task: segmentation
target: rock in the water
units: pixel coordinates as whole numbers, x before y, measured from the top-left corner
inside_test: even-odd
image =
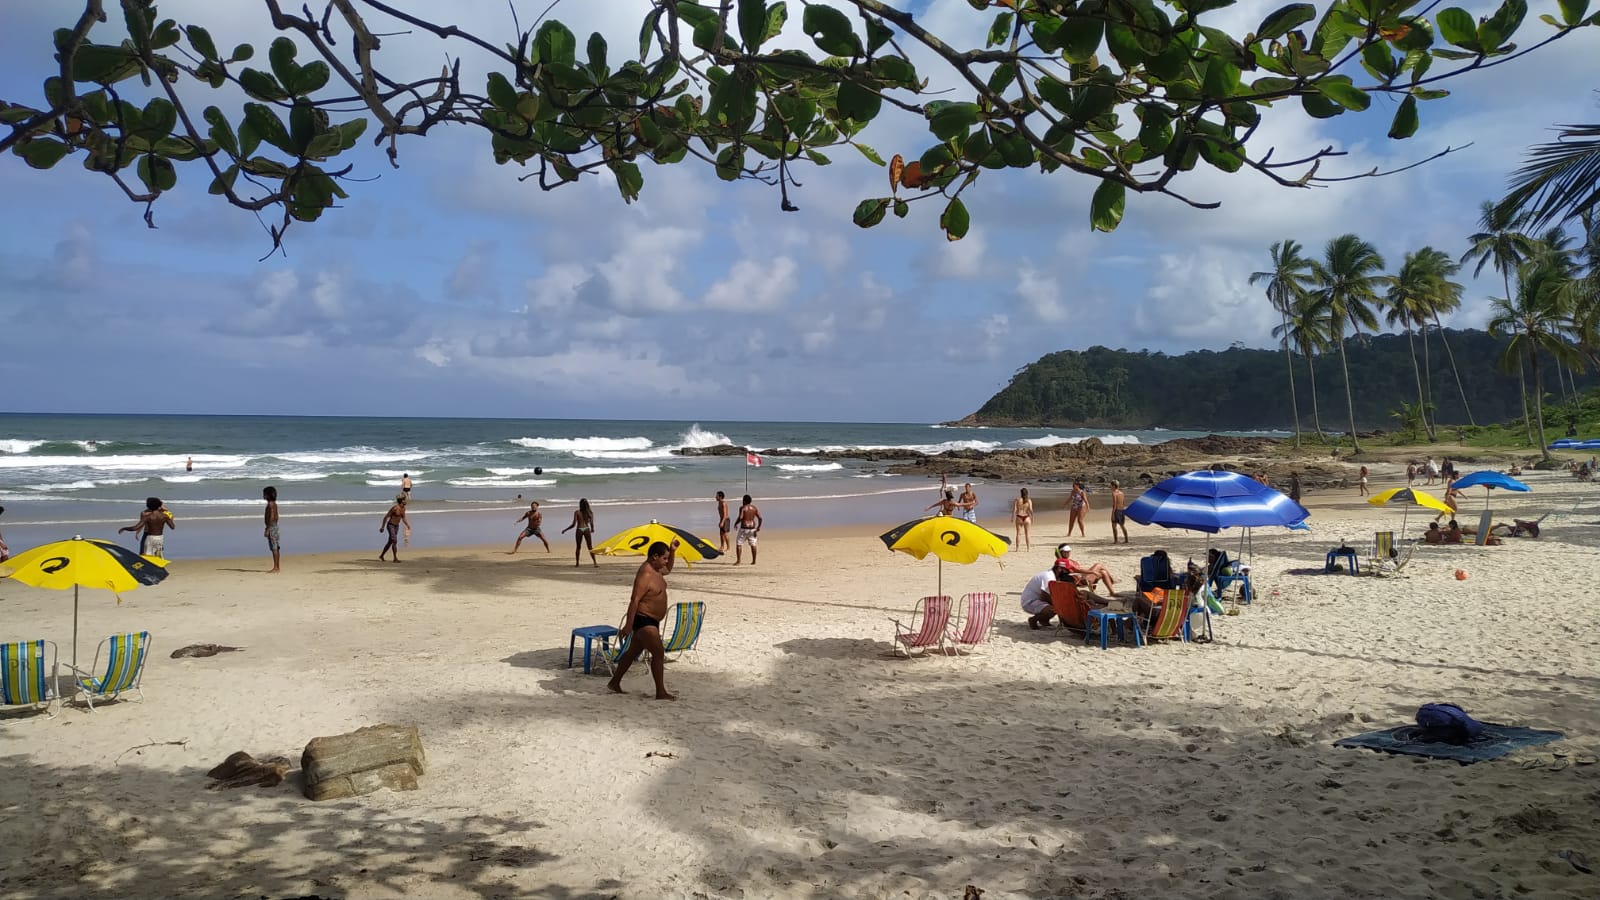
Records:
[[[241,650],[242,648],[213,644],[193,644],[177,649],[170,654],[170,658],[185,658],[208,657],[225,652],[233,652]]]
[[[208,789],[215,790],[255,785],[266,787],[279,785],[290,769],[288,758],[278,757],[258,761],[245,751],[237,751],[207,773],[207,777],[217,780]]]
[[[365,727],[347,734],[314,738],[306,745],[301,762],[305,783],[305,796],[315,801],[347,798],[367,794],[386,787],[393,790],[414,790],[418,788],[417,777],[424,773],[425,757],[416,726],[383,725]]]

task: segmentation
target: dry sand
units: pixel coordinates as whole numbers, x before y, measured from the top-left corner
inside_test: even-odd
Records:
[[[84,591],[82,662],[105,633],[148,628],[158,641],[145,680],[146,701],[0,717],[0,897],[291,897],[961,897],[965,884],[1004,897],[1600,897],[1600,875],[1582,873],[1558,853],[1576,850],[1600,866],[1600,653],[1596,652],[1600,487],[1536,475],[1537,494],[1496,498],[1505,519],[1553,510],[1542,538],[1493,547],[1421,547],[1402,579],[1311,574],[1341,537],[1361,548],[1400,514],[1313,493],[1313,532],[1258,532],[1253,549],[1260,601],[1216,622],[1216,643],[1098,650],[1053,630],[1029,631],[1016,603],[1025,578],[1046,567],[1065,513],[1042,512],[1032,551],[942,570],[947,594],[989,589],[1002,594],[998,637],[972,657],[888,659],[890,622],[935,587],[936,564],[886,552],[871,529],[791,534],[770,522],[756,567],[713,561],[671,574],[672,598],[709,603],[700,651],[667,669],[679,703],[647,701],[648,671],[636,666],[621,697],[565,663],[570,629],[619,619],[637,558],[573,567],[570,543],[507,557],[503,548],[409,553],[399,566],[349,554],[289,557],[276,577],[258,560],[174,563],[167,583],[124,596]],[[417,724],[429,758],[420,790],[316,804],[300,797],[297,777],[275,788],[207,792],[204,772],[236,750],[296,761],[308,739],[384,722]],[[1421,702],[1454,700],[1482,720],[1565,730],[1567,740],[1471,766],[1331,747],[1334,738],[1409,721]],[[0,582],[5,638],[49,637],[70,654],[71,596]],[[1204,546],[1199,535],[1134,527],[1134,546],[1112,548],[1101,509],[1074,555],[1105,562],[1130,583],[1140,554],[1165,544],[1180,560]],[[178,646],[214,642],[246,649],[209,658],[169,659]]]

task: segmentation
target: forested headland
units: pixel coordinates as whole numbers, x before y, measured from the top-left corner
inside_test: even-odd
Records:
[[[1041,425],[1066,427],[1216,430],[1292,429],[1294,423],[1288,384],[1288,363],[1282,350],[1233,347],[1223,351],[1200,350],[1177,354],[1096,347],[1051,353],[1017,371],[1007,386],[959,425]],[[1522,410],[1518,378],[1497,368],[1508,341],[1479,330],[1443,330],[1446,353],[1437,330],[1431,334],[1428,363],[1417,362],[1435,407],[1433,418],[1444,424],[1497,424],[1520,417]],[[1417,400],[1417,373],[1406,334],[1380,334],[1346,341],[1356,427],[1369,430],[1398,428],[1402,404]],[[1342,432],[1346,423],[1343,376],[1336,360],[1322,356],[1308,360],[1297,354],[1293,358],[1295,386],[1303,427],[1310,430],[1319,415],[1324,430]],[[1560,389],[1548,381],[1546,402],[1558,406],[1572,395],[1600,385],[1600,377],[1563,368]],[[1546,409],[1547,415],[1556,419],[1560,410]],[[1312,374],[1317,392],[1313,403]]]

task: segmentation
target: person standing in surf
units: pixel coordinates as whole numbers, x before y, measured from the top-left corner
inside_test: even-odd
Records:
[[[594,513],[587,498],[580,498],[578,507],[574,512],[572,522],[561,533],[576,529],[575,534],[575,566],[581,565],[581,555],[586,544],[593,564],[597,567],[598,563],[593,550],[592,537],[594,526]]]

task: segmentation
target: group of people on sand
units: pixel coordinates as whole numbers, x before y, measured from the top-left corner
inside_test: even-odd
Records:
[[[1051,567],[1029,579],[1021,594],[1021,607],[1028,615],[1029,628],[1037,629],[1049,624],[1056,613],[1051,600],[1049,584],[1056,581],[1071,582],[1084,591],[1081,595],[1092,607],[1103,607],[1112,599],[1116,599],[1115,580],[1103,564],[1097,563],[1085,565],[1071,558],[1071,545],[1063,543],[1056,547],[1056,558]],[[1106,586],[1107,597],[1103,599],[1095,592],[1100,585]],[[1149,601],[1137,596],[1134,600],[1135,610],[1142,599],[1148,608]]]
[[[737,538],[733,545],[736,566],[742,563],[744,548],[749,547],[752,566],[756,562],[759,533],[763,525],[763,519],[760,511],[749,494],[745,494],[736,516],[730,519],[725,492],[717,491],[715,495],[719,534],[719,549],[723,551],[730,549],[730,531],[736,526]],[[575,544],[574,566],[581,566],[582,553],[587,550],[592,564],[597,567],[598,563],[593,544],[596,518],[591,503],[585,498],[580,498],[571,521],[560,533],[574,532]],[[530,501],[529,508],[515,519],[521,527],[510,554],[516,553],[524,539],[537,536],[548,553],[552,549],[543,533],[543,514],[540,510],[538,501]],[[401,506],[400,514],[403,520],[403,504],[396,504]]]
[[[966,483],[959,495],[948,485],[945,476],[941,476],[940,497],[925,508],[924,512],[937,510],[940,515],[957,516],[977,525],[978,497],[971,483]],[[1012,501],[1013,546],[1025,550],[1031,550],[1031,530],[1035,514],[1035,505],[1028,488],[1020,488],[1018,497]],[[1088,491],[1082,478],[1073,480],[1072,488],[1062,506],[1069,512],[1067,536],[1072,537],[1074,527],[1080,536],[1086,536],[1086,519],[1090,507]],[[1130,543],[1126,525],[1125,496],[1118,482],[1113,480],[1111,486],[1111,522],[1113,543]]]

